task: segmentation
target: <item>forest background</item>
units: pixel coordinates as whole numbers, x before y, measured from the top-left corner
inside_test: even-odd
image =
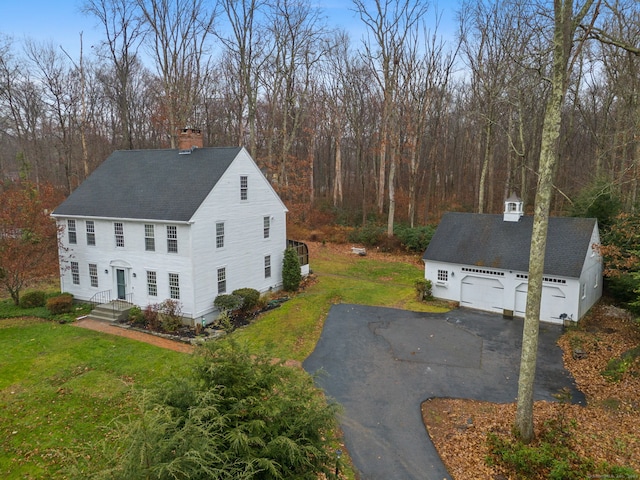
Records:
[[[367,222],[386,223],[389,235],[400,222],[410,226],[435,224],[445,210],[502,213],[505,198],[515,191],[531,213],[536,185],[541,132],[552,61],[553,1],[461,1],[457,6],[455,34],[440,35],[437,6],[420,0],[351,0],[363,33],[360,39],[330,25],[321,7],[302,0],[84,0],[82,10],[100,26],[102,41],[71,53],[55,43],[0,36],[0,173],[5,185],[23,178],[37,185],[51,184],[66,196],[116,149],[176,148],[177,133],[186,126],[202,129],[205,146],[245,145],[288,206],[291,223],[312,231],[326,225],[359,226]],[[575,213],[580,195],[589,190],[591,198],[614,195],[625,212],[636,211],[640,154],[640,108],[639,87],[640,3],[630,0],[598,3],[596,20],[578,29],[587,40],[571,66],[571,80],[564,106],[559,160],[555,177],[552,215]]]

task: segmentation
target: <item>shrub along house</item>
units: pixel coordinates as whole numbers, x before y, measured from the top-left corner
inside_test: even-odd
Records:
[[[183,317],[199,320],[206,316],[209,322],[214,313],[213,301],[218,294],[229,293],[238,288],[253,288],[262,292],[281,287],[283,254],[286,247],[286,207],[244,148],[202,148],[202,136],[198,130],[186,129],[180,134],[180,149],[115,151],[51,214],[64,229],[60,252],[60,278],[62,291],[73,294],[76,299],[103,304],[117,298],[142,307],[169,299],[180,301]]]
[[[508,317],[524,317],[528,284],[528,269],[533,217],[523,215],[522,202],[513,195],[506,201],[504,215],[460,213],[448,213],[444,215],[423,257],[426,279],[432,281],[432,293],[437,298],[459,302],[460,306],[503,314]],[[544,270],[540,320],[553,323],[579,320],[602,295],[602,260],[597,248],[600,241],[596,219],[561,217],[550,217],[549,221]]]

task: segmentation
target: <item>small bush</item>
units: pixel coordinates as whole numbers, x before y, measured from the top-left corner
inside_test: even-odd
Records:
[[[378,224],[368,223],[365,225],[350,232],[348,238],[349,242],[356,243],[371,247],[379,245],[384,238],[386,233],[386,229]]]
[[[218,310],[223,311],[232,311],[237,309],[241,307],[243,303],[243,299],[241,296],[233,294],[222,294],[217,296],[214,300],[214,305]]]
[[[144,314],[141,308],[136,305],[129,310],[128,315],[128,319],[132,324],[137,325],[143,325],[146,323]]]
[[[71,313],[73,310],[73,295],[66,293],[49,298],[46,303],[46,307],[51,313],[55,315],[67,313]]]
[[[433,299],[432,290],[432,281],[425,279],[419,279],[414,282],[415,289],[418,295],[418,299],[421,301],[428,301]]]
[[[625,352],[619,357],[609,360],[605,369],[602,374],[607,380],[614,383],[620,381],[628,371],[632,368],[640,354],[640,346],[639,346]]]
[[[409,251],[417,253],[423,253],[428,246],[435,232],[436,228],[430,225],[411,228],[410,226],[397,225],[395,228],[395,234],[405,248]]]
[[[175,332],[183,325],[182,318],[181,307],[180,302],[172,299],[167,299],[158,306],[158,316],[163,330],[170,332]]]
[[[158,306],[149,304],[145,309],[143,314],[144,322],[149,329],[156,330],[160,329],[160,324],[158,316]]]
[[[225,331],[226,333],[230,333],[234,330],[234,326],[231,320],[231,318],[228,310],[222,310],[220,314],[214,323],[215,327]]]
[[[243,288],[232,291],[232,295],[240,296],[243,300],[240,308],[244,311],[249,311],[255,308],[258,304],[260,297],[260,293],[258,290],[251,288]]]
[[[285,291],[297,291],[300,285],[302,278],[300,269],[300,265],[297,253],[294,249],[287,248],[284,255],[282,275],[283,277],[283,287]]]
[[[20,307],[24,309],[42,307],[46,305],[46,296],[45,292],[41,291],[32,291],[25,294],[21,296],[20,301]]]

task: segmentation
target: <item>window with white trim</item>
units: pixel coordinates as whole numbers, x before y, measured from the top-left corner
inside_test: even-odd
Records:
[[[124,236],[123,223],[119,222],[115,222],[114,225],[114,229],[115,241],[116,247],[124,247]]]
[[[167,233],[167,249],[168,253],[178,253],[178,247],[177,226],[169,225],[166,227]]]
[[[80,284],[79,263],[75,261],[71,261],[71,267],[72,281],[74,285],[80,285]]]
[[[98,284],[98,275],[97,264],[91,264],[91,262],[88,266],[90,281],[90,283],[91,287],[95,287],[96,289],[99,285]]]
[[[243,200],[248,200],[248,176],[240,176],[240,199]]]
[[[170,299],[180,299],[179,275],[180,274],[174,273],[168,273],[169,279]]]
[[[76,244],[77,242],[77,238],[76,221],[73,219],[68,219],[67,222],[68,238],[69,244]]]
[[[224,246],[224,223],[222,222],[218,222],[220,223],[216,223],[216,248],[223,248]]]
[[[146,272],[147,282],[147,287],[148,295],[151,296],[156,297],[157,295],[157,275],[155,271],[148,271]]]
[[[226,291],[226,268],[222,267],[224,268],[219,268],[217,271],[217,282],[218,294],[224,294]]]
[[[145,238],[145,251],[155,251],[155,226],[152,224],[144,224]]]
[[[271,276],[271,256],[267,254],[264,258],[264,270],[265,278],[270,278]]]
[[[448,271],[446,270],[438,270],[437,273],[437,280],[440,281],[444,281],[444,282],[448,281]]]
[[[263,235],[265,239],[269,238],[270,236],[270,224],[271,226],[270,218],[269,216],[265,216],[264,218],[263,216]]]
[[[91,246],[95,246],[96,244],[95,233],[95,225],[94,221],[87,220],[85,224],[86,234],[87,245]]]

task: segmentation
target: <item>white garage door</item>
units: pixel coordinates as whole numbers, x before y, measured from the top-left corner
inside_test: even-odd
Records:
[[[540,313],[540,319],[544,321],[558,322],[560,314],[564,312],[566,296],[564,292],[560,287],[554,286],[543,286]],[[515,297],[515,309],[514,316],[525,317],[527,292],[528,284],[522,284],[516,288]]]
[[[462,280],[461,289],[461,306],[487,311],[503,313],[504,301],[504,288],[498,279],[468,276]]]

